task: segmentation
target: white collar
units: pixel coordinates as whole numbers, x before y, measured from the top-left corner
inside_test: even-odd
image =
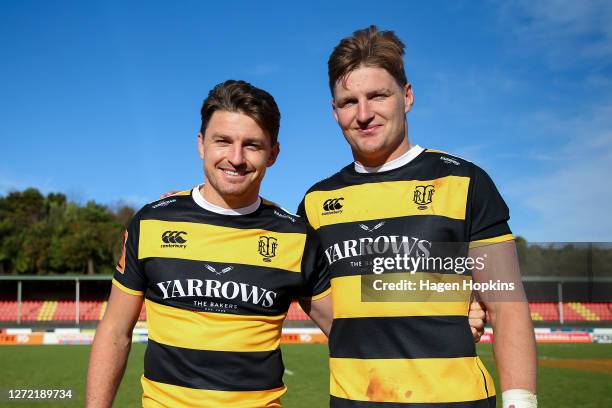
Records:
[[[252,213],[258,209],[261,203],[261,199],[259,196],[254,203],[242,208],[224,208],[213,204],[207,201],[202,195],[199,190],[202,184],[197,186],[192,189],[192,197],[195,202],[201,207],[207,210],[218,214],[225,215],[230,215],[235,216],[244,215]]]
[[[385,163],[380,166],[374,167],[367,167],[356,161],[354,163],[354,167],[356,172],[361,173],[376,173],[383,172],[399,168],[409,163],[421,153],[425,150],[421,147],[419,145],[415,145],[406,152],[399,157],[395,159]]]

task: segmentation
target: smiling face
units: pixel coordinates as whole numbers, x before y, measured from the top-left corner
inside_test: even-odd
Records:
[[[226,208],[242,208],[254,203],[258,198],[260,187],[266,168],[274,164],[279,151],[278,143],[272,146],[271,139],[257,123],[250,117],[242,113],[218,110],[213,113],[206,127],[204,135],[200,134],[198,138],[198,148],[200,156],[204,161],[205,183],[201,190],[205,199],[211,203]]]
[[[335,83],[333,105],[334,115],[347,141],[351,146],[355,160],[366,166],[373,167],[379,166],[400,156],[410,148],[407,136],[407,125],[405,115],[410,109],[413,102],[412,88],[409,84],[401,87],[393,77],[383,68],[362,66],[350,72],[344,79],[340,79]]]

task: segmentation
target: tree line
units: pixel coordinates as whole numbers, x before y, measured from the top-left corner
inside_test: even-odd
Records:
[[[65,274],[69,273],[88,274],[101,274],[112,273],[114,266],[122,251],[123,230],[135,212],[133,208],[123,205],[113,209],[91,201],[83,205],[71,202],[61,193],[50,193],[45,196],[35,188],[29,188],[22,191],[15,191],[0,197],[0,274]]]
[[[528,243],[523,237],[517,237],[516,241],[520,268],[522,276],[578,277],[596,278],[612,276],[612,244],[604,242],[568,242]]]
[[[135,212],[133,208],[124,205],[111,208],[90,201],[83,205],[68,201],[63,193],[50,193],[45,196],[34,187],[21,191],[15,191],[0,197],[0,274],[63,274],[72,273],[83,274],[112,273],[122,249],[123,232]],[[536,244],[530,243],[518,236],[516,240],[522,276],[612,276],[612,245],[604,243],[593,244],[585,243],[546,243]]]

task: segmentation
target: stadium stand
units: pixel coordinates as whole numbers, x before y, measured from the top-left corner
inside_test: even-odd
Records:
[[[44,301],[24,301],[22,304],[21,314],[22,312],[22,321],[35,321],[38,319],[39,313],[43,305]]]
[[[22,301],[22,322],[32,321],[43,322],[60,321],[69,322],[75,320],[76,306],[75,301],[62,300],[58,301]],[[612,322],[612,302],[568,302],[563,304],[563,314],[565,322]],[[558,322],[560,319],[558,302],[529,302],[533,321]],[[81,301],[79,307],[79,321],[100,321],[107,306],[107,301]],[[0,301],[0,322],[16,322],[18,318],[18,301]],[[294,302],[290,305],[286,320],[295,321],[306,321],[310,320],[298,303]],[[140,321],[146,321],[146,311],[144,305],[139,316]]]
[[[18,316],[18,307],[17,302],[5,301],[0,301],[0,321],[16,321]]]
[[[548,302],[533,302],[529,303],[531,314],[532,320],[537,321],[559,321],[558,303]]]
[[[39,321],[50,321],[55,320],[55,313],[58,305],[58,301],[44,301],[38,313],[36,320]]]
[[[310,319],[302,309],[298,303],[294,302],[293,301],[290,306],[287,316],[287,320],[302,321],[306,321],[310,320]]]

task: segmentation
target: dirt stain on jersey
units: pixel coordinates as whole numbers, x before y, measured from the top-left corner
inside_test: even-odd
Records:
[[[372,369],[369,373],[369,381],[366,393],[367,398],[371,401],[375,402],[379,402],[400,401],[398,397],[398,390],[395,384],[389,384],[380,378],[376,369]],[[405,397],[409,397],[412,393],[410,390],[405,393]]]

